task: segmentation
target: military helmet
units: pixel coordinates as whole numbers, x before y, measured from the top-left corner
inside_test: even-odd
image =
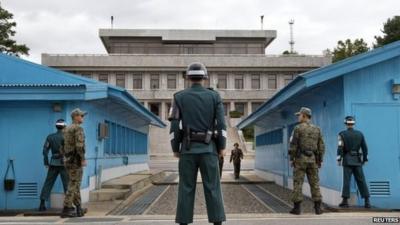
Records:
[[[306,115],[310,117],[312,116],[312,110],[309,108],[305,107],[301,107],[301,109],[297,112],[294,114],[297,116],[301,114],[302,114]]]
[[[187,68],[185,76],[190,79],[191,78],[197,78],[208,79],[208,73],[206,68],[204,64],[197,62],[193,62],[195,63],[191,63]]]
[[[344,122],[346,125],[354,125],[355,123],[356,122],[354,117],[352,116],[346,116]]]
[[[55,128],[61,129],[65,127],[66,125],[66,124],[64,119],[58,119],[56,122],[55,126],[57,127]]]

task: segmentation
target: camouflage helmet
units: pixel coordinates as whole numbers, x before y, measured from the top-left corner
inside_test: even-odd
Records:
[[[208,73],[206,68],[204,64],[197,62],[193,62],[195,63],[192,63],[187,67],[185,76],[190,79],[191,78],[195,78],[208,79]]]
[[[88,113],[85,111],[80,110],[82,109],[76,108],[75,109],[71,111],[71,117],[74,118],[74,117],[80,115],[80,116],[84,116]]]
[[[310,117],[312,116],[312,110],[309,108],[305,107],[301,107],[301,108],[298,113],[297,111],[295,114],[297,116],[301,114],[306,115]]]

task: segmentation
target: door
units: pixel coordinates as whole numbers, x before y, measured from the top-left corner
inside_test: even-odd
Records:
[[[362,105],[354,105],[353,108],[357,123],[355,127],[363,132],[369,149],[369,161],[364,167],[365,174],[371,194],[372,205],[383,208],[400,208],[400,130],[400,105],[368,104]],[[362,198],[359,203],[362,204]]]
[[[0,190],[0,209],[29,209],[37,207],[40,192],[46,173],[43,163],[42,148],[45,139],[48,134],[53,131],[53,115],[51,111],[51,105],[38,103],[29,107],[22,104],[16,103],[11,106],[9,105],[0,107],[0,148],[1,156],[0,173],[3,179],[8,159],[13,159],[15,168],[15,177],[16,181],[14,190],[5,192],[2,186]]]

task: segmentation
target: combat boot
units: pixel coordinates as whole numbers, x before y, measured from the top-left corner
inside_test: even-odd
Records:
[[[364,207],[369,209],[370,207],[371,209],[371,204],[369,198],[367,198],[369,197],[365,198],[365,202]]]
[[[71,207],[64,207],[62,212],[60,216],[61,218],[65,218],[76,217],[76,215],[75,208]]]
[[[300,215],[301,213],[301,202],[295,202],[294,205],[293,209],[290,211],[290,213],[296,215]]]
[[[42,211],[46,211],[47,209],[45,205],[45,200],[41,200],[40,202],[39,209],[37,210]]]
[[[323,214],[323,211],[321,207],[321,201],[318,201],[314,202],[314,204],[315,214],[319,215]]]
[[[349,207],[348,198],[343,198],[342,202],[338,205],[340,206],[338,207],[347,208]]]
[[[76,216],[79,217],[83,217],[85,213],[86,212],[82,209],[81,205],[76,205]]]

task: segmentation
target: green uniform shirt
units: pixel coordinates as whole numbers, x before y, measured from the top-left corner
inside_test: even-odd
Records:
[[[317,162],[322,163],[325,150],[325,147],[320,128],[314,125],[309,122],[304,122],[297,125],[294,129],[291,136],[290,140],[290,144],[289,151],[290,161],[311,162]],[[311,154],[307,156],[307,152],[311,152]]]
[[[64,140],[62,130],[60,130],[55,133],[48,135],[44,144],[43,149],[43,153],[44,165],[49,166],[49,165],[54,166],[62,166],[64,165],[60,151],[61,146]],[[48,156],[50,149],[52,154],[50,160],[50,162]]]
[[[351,128],[346,130],[339,133],[338,140],[338,151],[337,149],[338,161],[343,160],[343,166],[361,166],[364,162],[369,160],[367,159],[368,153],[368,149],[363,134],[359,131]]]
[[[83,128],[78,124],[71,124],[71,125],[64,129],[64,144],[62,150],[62,154],[64,155],[65,159],[65,164],[68,166],[74,166],[81,167],[81,163],[85,160],[85,137]]]
[[[171,122],[170,136],[172,149],[175,152],[179,152],[182,154],[217,153],[226,147],[226,127],[224,115],[224,109],[221,97],[216,91],[205,88],[200,84],[193,84],[190,88],[177,92],[174,97],[170,114],[169,119]],[[218,133],[218,135],[208,144],[196,142],[191,142],[188,151],[186,144],[183,131],[185,130],[188,125],[191,130],[198,132],[205,132],[213,126]]]

